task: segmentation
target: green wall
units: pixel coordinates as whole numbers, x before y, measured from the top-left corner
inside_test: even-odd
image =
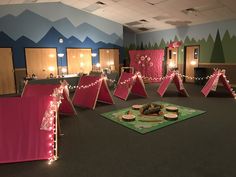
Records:
[[[183,45],[179,49],[179,63],[183,63],[183,50],[184,46],[195,45],[200,45],[200,63],[236,63],[236,55],[234,51],[236,51],[236,20],[226,20],[228,21],[223,21],[192,26],[190,27],[184,27],[167,30],[161,31],[141,33],[142,34],[136,34],[136,42],[129,45],[125,45],[127,51],[130,49],[162,49],[167,47],[170,42],[177,41],[182,41]]]

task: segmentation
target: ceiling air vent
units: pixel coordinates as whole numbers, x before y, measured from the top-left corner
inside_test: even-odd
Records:
[[[151,29],[149,28],[141,27],[137,29],[140,31],[147,31]]]
[[[181,11],[183,12],[183,13],[187,15],[192,15],[197,16],[197,15],[199,12],[200,11],[194,8],[188,8]]]
[[[151,17],[154,19],[158,21],[165,20],[165,19],[169,19],[171,17],[167,16],[154,16],[156,17]]]
[[[193,15],[191,16],[198,16],[201,12],[214,11],[215,9],[224,8],[225,6],[222,2],[218,1],[220,2],[217,1],[217,3],[212,3],[201,6],[194,7],[185,9],[180,12],[182,12],[187,15],[189,16]]]
[[[24,3],[35,3],[39,0],[24,0]]]
[[[175,26],[187,26],[189,24],[193,22],[191,21],[167,21],[164,23],[169,24]]]
[[[116,3],[122,0],[111,0],[111,1]]]
[[[149,22],[147,20],[143,19],[141,19],[140,22],[146,22],[144,23]]]
[[[97,0],[96,4],[101,5],[106,5],[104,2],[98,1]]]
[[[142,24],[142,23],[138,21],[134,21],[132,22],[126,23],[127,26],[133,26]]]
[[[170,0],[145,0],[147,4],[154,6],[155,5],[167,2],[168,1]]]
[[[91,4],[88,6],[82,9],[83,10],[89,12],[93,12],[97,10],[106,6],[106,4],[105,3],[101,1],[97,1],[96,3]]]

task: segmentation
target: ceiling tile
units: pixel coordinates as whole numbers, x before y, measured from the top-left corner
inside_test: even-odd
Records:
[[[144,19],[149,22],[144,22],[138,26],[143,27],[155,28],[155,30],[161,30],[165,29],[174,28],[174,26],[169,24],[164,23],[167,21],[191,21],[191,25],[201,24],[203,23],[236,18],[236,0],[100,0],[107,5],[94,11],[91,13],[124,25],[127,23],[137,21]],[[77,8],[81,10],[95,3],[99,0],[61,0],[61,2],[69,6]],[[45,2],[54,2],[59,0],[1,0],[0,5],[5,4],[9,4],[26,3],[30,1]],[[196,13],[183,13],[184,10],[191,8],[196,9]],[[156,19],[152,18],[156,16]],[[132,27],[136,28],[137,26]]]

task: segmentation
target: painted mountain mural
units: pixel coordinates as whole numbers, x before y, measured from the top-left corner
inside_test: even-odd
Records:
[[[0,32],[0,47],[13,46],[15,42],[15,41],[6,34],[4,32]]]
[[[114,34],[108,34],[87,23],[84,23],[76,27],[66,18],[61,19],[53,22],[43,17],[28,10],[26,10],[18,16],[8,15],[0,18],[0,47],[12,47],[13,51],[13,56],[14,64],[16,68],[22,68],[26,67],[25,58],[25,48],[30,47],[48,47],[57,48],[57,52],[66,54],[66,48],[91,48],[93,53],[94,52],[98,53],[99,48],[117,48],[120,50],[121,58],[123,58],[122,53],[123,55],[123,41],[118,35]],[[57,64],[59,65],[66,66],[67,65],[66,56]],[[98,60],[98,55],[92,59],[93,64],[97,64]],[[58,42],[59,38],[63,38],[63,43]]]
[[[23,68],[26,66],[25,61],[25,56],[24,52],[25,48],[30,47],[48,47],[57,48],[57,52],[66,54],[66,48],[91,48],[93,53],[94,52],[98,53],[98,49],[101,48],[117,48],[119,49],[121,54],[121,59],[123,52],[123,48],[117,45],[111,43],[97,42],[97,43],[92,40],[88,37],[83,41],[81,41],[75,37],[73,36],[67,38],[64,36],[53,27],[52,27],[41,40],[37,43],[36,43],[30,39],[24,36],[23,36],[19,38],[15,41],[8,36],[8,35],[3,32],[0,32],[0,47],[12,47],[13,49],[13,54],[14,64],[16,68]],[[58,65],[66,66],[66,57],[64,57],[62,61],[62,63],[58,63]],[[93,64],[96,64],[98,61],[98,56],[97,56],[93,58]],[[62,44],[58,43],[58,38],[63,38],[63,42]]]
[[[209,34],[207,39],[204,38],[197,40],[188,36],[181,40],[176,35],[173,41],[182,41],[183,43],[184,44],[180,47],[191,45],[200,45],[200,62],[203,63],[236,63],[235,52],[236,40],[236,36],[234,35],[230,36],[230,34],[228,30],[226,30],[223,36],[224,37],[220,36],[219,28],[217,31],[215,38],[213,38],[211,34]],[[152,44],[149,42],[145,43],[141,41],[140,44],[137,45],[133,44],[128,45],[130,46],[125,46],[126,55],[125,53],[126,58],[128,58],[128,50],[139,49],[161,49],[166,48],[171,41],[166,41],[162,38],[160,42],[161,43],[154,42],[156,43]]]
[[[78,26],[75,26],[66,18],[61,19],[53,22],[29,10],[26,10],[17,16],[9,15],[4,16],[0,18],[0,30],[4,32],[13,39],[15,40],[23,36],[27,37],[36,43],[41,40],[43,36],[45,36],[48,31],[53,27],[65,37],[69,39],[72,35],[81,41],[83,41],[88,37],[95,42],[101,41],[105,43],[112,43],[121,46],[123,45],[123,41],[118,35],[114,34],[108,34],[91,25],[87,23],[83,23]]]
[[[211,63],[223,63],[225,62],[225,58],[223,49],[220,35],[219,30],[217,30],[216,40],[215,38],[215,40],[213,49],[211,59]]]
[[[35,42],[38,42],[47,32],[51,27],[51,22],[47,19],[40,16],[28,10],[23,11],[19,16],[7,15],[0,18],[0,29],[13,39],[15,40],[21,37],[22,36],[24,36],[30,39]]]

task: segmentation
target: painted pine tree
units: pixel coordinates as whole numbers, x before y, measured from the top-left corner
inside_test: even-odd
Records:
[[[163,38],[162,38],[160,43],[159,46],[160,49],[164,49],[166,46],[166,44]]]
[[[154,49],[158,49],[159,47],[157,43],[155,42],[154,46],[153,47]]]
[[[140,45],[140,50],[144,50],[144,45],[142,41]]]
[[[211,57],[211,63],[225,63],[225,58],[223,49],[220,36],[219,30],[218,28],[215,41]]]
[[[174,40],[176,42],[180,40],[178,38],[176,34]]]
[[[209,34],[207,40],[204,39],[204,38],[198,41],[198,44],[200,44],[200,59],[201,63],[209,63],[210,61],[213,48],[214,44],[214,41],[211,35],[212,34]]]
[[[232,36],[232,39],[228,30],[226,30],[222,40],[223,52],[224,50],[225,58],[227,63],[234,63],[236,62],[235,59],[236,59],[235,52],[236,41],[235,38],[236,40],[235,36]]]

